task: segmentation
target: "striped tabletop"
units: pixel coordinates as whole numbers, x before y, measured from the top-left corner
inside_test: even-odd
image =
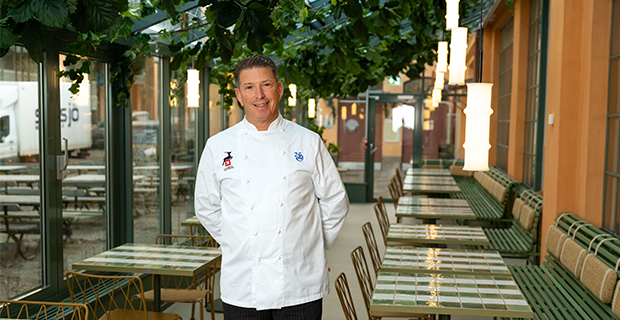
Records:
[[[429,169],[415,168],[411,168],[407,170],[406,175],[407,176],[413,175],[414,176],[451,176],[450,170],[446,169]]]
[[[419,184],[440,185],[457,185],[457,184],[453,177],[430,176],[406,176],[403,182],[405,184]]]
[[[403,184],[403,191],[410,192],[433,193],[460,193],[461,191],[458,185],[440,185],[418,184]]]
[[[424,243],[431,244],[449,244],[472,245],[490,245],[489,241],[481,227],[432,225],[428,224],[424,225],[396,224],[391,224],[386,241],[386,245],[399,245]]]
[[[377,282],[370,307],[371,314],[376,317],[394,316],[405,317],[410,314],[431,314],[526,318],[533,318],[533,313],[519,287],[511,276],[488,276],[422,273],[400,273],[380,272],[377,278]]]
[[[192,276],[208,267],[221,259],[221,249],[213,247],[193,247],[173,245],[138,244],[125,244],[115,248],[101,253],[92,257],[79,262],[73,263],[72,268],[76,270],[85,270],[111,272],[143,273],[150,274],[185,276]]]
[[[474,220],[477,218],[471,208],[459,207],[442,207],[420,206],[402,206],[398,205],[396,209],[396,217],[402,217],[440,219],[453,219]]]
[[[461,199],[454,199],[432,198],[425,198],[417,197],[403,196],[399,198],[398,205],[424,206],[441,207],[460,207],[471,208],[467,200]]]
[[[512,275],[498,251],[459,250],[434,248],[410,247],[396,247],[388,246],[385,254],[380,271],[391,272],[425,273],[429,272],[445,274],[495,275]]]

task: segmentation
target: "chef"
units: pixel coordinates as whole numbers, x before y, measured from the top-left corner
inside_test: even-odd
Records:
[[[322,298],[329,293],[329,283],[326,250],[332,246],[348,212],[349,202],[342,182],[331,157],[319,135],[283,118],[278,111],[278,104],[283,94],[283,85],[278,79],[276,66],[270,58],[262,55],[254,55],[239,62],[234,72],[237,99],[244,108],[245,117],[240,123],[209,138],[201,157],[196,179],[195,208],[197,217],[222,248],[221,290],[225,319],[322,319]]]

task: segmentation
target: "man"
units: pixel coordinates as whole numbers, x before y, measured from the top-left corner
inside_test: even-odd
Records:
[[[325,146],[317,134],[281,117],[277,106],[283,94],[283,87],[277,76],[276,66],[268,57],[256,55],[240,61],[234,72],[237,99],[244,108],[246,118],[238,124],[212,137],[208,140],[200,161],[196,180],[195,207],[197,217],[222,248],[221,298],[224,303],[225,320],[247,319],[322,319],[322,299],[329,291],[328,270],[325,251],[333,244],[344,221],[349,205],[346,193],[336,168]]]

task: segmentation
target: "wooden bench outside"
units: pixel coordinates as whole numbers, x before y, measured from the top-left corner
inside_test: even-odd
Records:
[[[556,218],[556,223],[548,228],[546,241],[547,251],[546,261],[541,266],[509,266],[514,278],[535,314],[535,319],[620,319],[620,286],[618,268],[620,264],[620,239],[599,229],[570,213],[565,213]]]
[[[461,190],[461,193],[451,194],[451,198],[462,199],[466,199],[474,212],[478,220],[500,222],[512,222],[512,217],[509,212],[509,209],[512,204],[519,185],[518,182],[499,170],[491,167],[489,171],[485,172],[479,171],[474,173],[473,178],[465,178],[457,179],[457,184]]]
[[[511,210],[513,219],[511,226],[506,228],[482,227],[491,244],[490,246],[483,246],[475,247],[476,250],[492,250],[499,251],[503,258],[526,258],[535,265],[539,265],[540,252],[539,243],[540,235],[539,228],[542,211],[543,197],[529,189],[523,191],[515,200]]]

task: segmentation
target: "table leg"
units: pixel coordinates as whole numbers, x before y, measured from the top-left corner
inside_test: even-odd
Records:
[[[449,315],[440,315],[442,314],[438,315],[438,320],[450,320],[451,318],[451,316]]]
[[[161,312],[161,288],[160,284],[161,280],[161,275],[157,274],[153,274],[153,288],[154,294],[153,311],[157,312]]]

